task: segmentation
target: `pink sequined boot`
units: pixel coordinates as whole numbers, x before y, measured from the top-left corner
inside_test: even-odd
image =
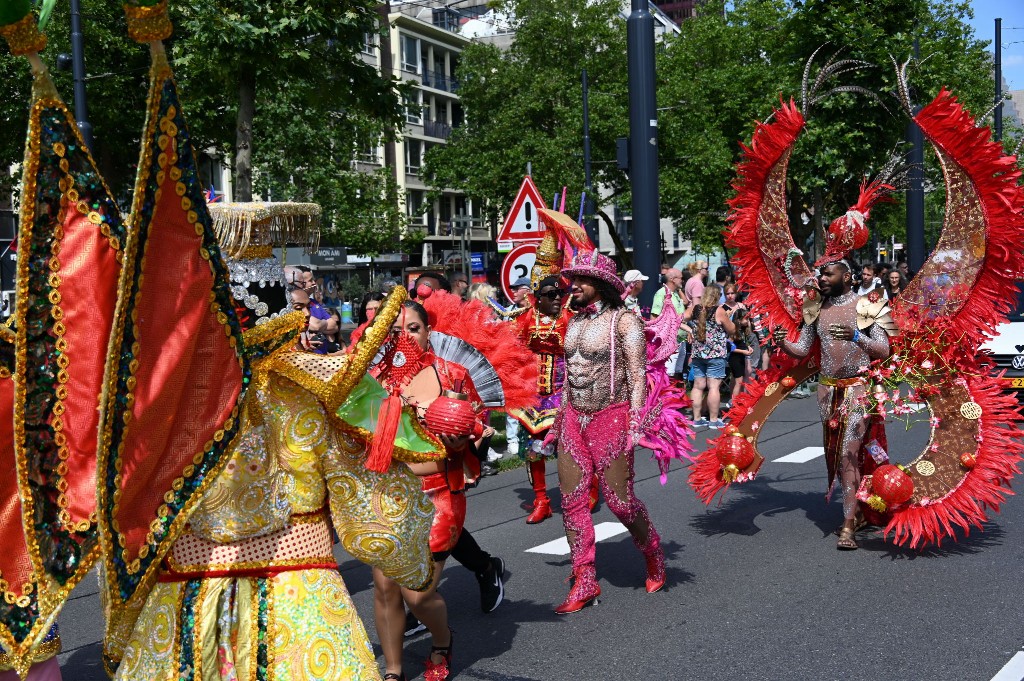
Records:
[[[654,593],[662,589],[666,582],[665,556],[660,544],[660,538],[653,525],[649,525],[649,539],[646,546],[637,545],[645,557],[646,569],[646,592]]]
[[[593,565],[581,565],[574,570],[574,584],[564,602],[555,608],[556,614],[568,614],[578,612],[591,603],[595,602],[601,591],[596,579],[596,571]]]

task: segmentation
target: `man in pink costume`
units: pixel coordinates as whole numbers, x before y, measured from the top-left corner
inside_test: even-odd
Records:
[[[570,322],[565,341],[566,375],[562,405],[553,432],[559,443],[559,471],[564,525],[571,550],[574,584],[568,596],[555,610],[559,615],[578,611],[601,595],[595,572],[595,534],[587,500],[592,481],[596,475],[609,508],[627,528],[646,560],[646,591],[654,593],[665,584],[665,562],[658,535],[643,504],[633,495],[634,449],[642,434],[642,417],[646,400],[646,345],[643,322],[637,315],[626,313],[621,298],[624,288],[611,259],[595,251],[578,255],[562,274],[572,282],[571,305],[580,312]]]

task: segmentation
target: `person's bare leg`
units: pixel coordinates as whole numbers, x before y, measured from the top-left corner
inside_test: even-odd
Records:
[[[704,392],[707,387],[707,379],[704,377],[696,377],[691,391],[692,413],[692,418],[694,422],[700,419],[703,406]]]
[[[720,387],[722,378],[707,378],[708,388],[708,399],[709,420],[714,421],[719,418],[720,402]]]
[[[385,673],[401,674],[403,667],[402,663],[405,620],[405,612],[401,587],[393,580],[387,577],[377,568],[373,568],[375,627],[380,641],[385,663]]]
[[[451,645],[451,632],[448,624],[446,603],[441,595],[436,591],[441,578],[445,561],[436,561],[433,580],[429,588],[425,591],[420,592],[402,588],[401,595],[407,605],[417,619],[427,627],[431,634],[433,646],[445,648]],[[444,658],[440,653],[432,652],[431,657],[432,661],[436,663],[442,662]]]
[[[731,396],[731,403],[735,403],[736,398],[742,390],[744,383],[745,379],[743,377],[734,378],[733,386]]]

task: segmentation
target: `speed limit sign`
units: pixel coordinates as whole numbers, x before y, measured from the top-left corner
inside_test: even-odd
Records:
[[[501,267],[501,284],[506,295],[511,301],[512,297],[512,283],[523,277],[529,277],[536,259],[537,243],[522,243],[507,253]]]

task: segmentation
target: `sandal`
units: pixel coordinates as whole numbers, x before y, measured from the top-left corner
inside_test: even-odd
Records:
[[[855,521],[853,532],[859,532],[869,525],[868,521],[861,515],[857,515]],[[834,530],[833,534],[838,537],[841,533],[844,526],[841,524]]]
[[[855,539],[855,530],[845,527],[840,530],[839,537],[837,544],[837,549],[846,551],[857,550],[859,547]]]
[[[449,678],[451,671],[452,648],[453,638],[453,632],[450,628],[450,640],[447,646],[432,646],[430,654],[425,663],[426,669],[424,675],[425,681],[444,681]],[[432,655],[436,653],[439,654],[444,658],[438,663],[434,663]]]

